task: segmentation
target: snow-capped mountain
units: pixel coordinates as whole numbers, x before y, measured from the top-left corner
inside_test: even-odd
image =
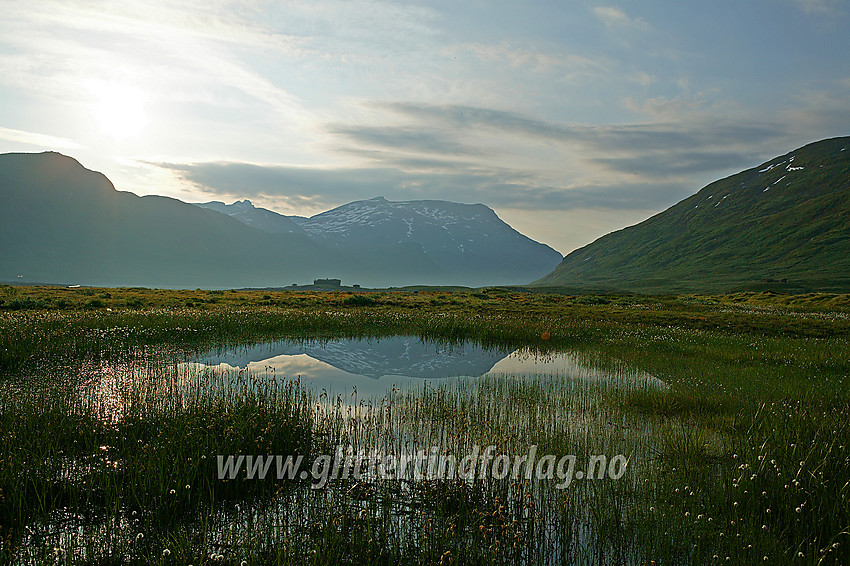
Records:
[[[284,341],[262,344],[254,346],[211,351],[201,355],[199,360],[210,365],[227,364],[233,367],[246,368],[252,362],[262,362],[271,366],[279,356],[294,356],[303,354],[349,373],[378,379],[384,376],[399,376],[436,379],[455,376],[479,376],[491,370],[495,364],[510,354],[511,350],[503,348],[489,349],[477,344],[467,344],[460,346],[439,346],[425,342],[414,336],[392,336],[377,340],[341,338],[318,342]]]
[[[304,233],[300,226],[289,217],[267,209],[254,207],[250,200],[246,199],[241,201],[235,201],[231,206],[217,200],[196,205],[225,214],[250,226],[271,233]]]
[[[87,169],[70,157],[51,152],[36,154],[0,154],[0,242],[11,242],[0,255],[0,281],[15,281],[112,286],[142,286],[187,288],[276,287],[310,283],[315,279],[341,279],[346,286],[383,287],[423,284],[474,286],[528,283],[552,270],[562,258],[557,252],[514,231],[485,206],[428,201],[390,203],[383,199],[352,203],[310,218],[289,217],[256,207],[247,199],[227,206],[219,201],[198,206],[162,196],[140,196],[117,190],[104,175]]]
[[[418,257],[420,265],[428,265],[430,272],[418,274],[416,282],[429,283],[454,281],[466,285],[523,284],[550,271],[563,259],[558,252],[519,233],[499,218],[493,210],[482,204],[471,205],[437,200],[405,201],[389,201],[381,196],[372,199],[352,202],[308,218],[282,215],[254,206],[246,200],[227,205],[217,202],[198,205],[219,211],[256,228],[275,233],[302,231],[324,246],[344,252],[346,256],[359,258],[361,264],[374,269],[383,262],[385,271],[403,256],[408,261]]]

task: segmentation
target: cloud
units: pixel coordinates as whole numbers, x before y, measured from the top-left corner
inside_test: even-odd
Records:
[[[150,163],[159,167],[172,170],[203,192],[209,194],[243,195],[251,197],[270,197],[297,202],[312,202],[321,201],[340,204],[347,201],[380,196],[402,200],[408,199],[451,198],[464,202],[481,202],[490,189],[512,183],[529,182],[522,175],[501,171],[467,171],[462,166],[455,168],[449,167],[443,172],[414,173],[393,167],[352,168],[348,167],[326,168],[268,165],[233,162],[209,162],[192,164],[166,163]]]
[[[738,151],[710,150],[702,150],[692,151],[685,150],[675,152],[665,151],[643,152],[638,155],[622,155],[611,157],[603,157],[593,158],[589,161],[604,165],[606,169],[622,172],[656,177],[664,172],[667,176],[678,175],[690,175],[727,169],[733,169],[752,164],[759,159],[759,153],[742,153]]]
[[[443,161],[441,169],[406,170],[401,167],[349,168],[316,168],[225,162],[208,162],[191,164],[157,163],[151,164],[172,171],[199,190],[199,199],[224,200],[246,198],[277,203],[282,209],[295,210],[306,208],[322,210],[355,200],[384,196],[392,200],[434,199],[470,203],[481,202],[496,208],[566,210],[575,208],[652,209],[669,205],[683,196],[681,184],[675,182],[645,183],[641,181],[614,185],[576,185],[567,187],[546,185],[530,174],[503,169],[471,168]]]
[[[443,53],[452,53],[460,51],[467,51],[473,54],[483,61],[505,64],[512,68],[525,68],[537,73],[547,72],[562,66],[589,65],[593,64],[589,59],[576,55],[560,55],[518,47],[504,41],[496,44],[468,43],[445,48]]]
[[[358,148],[364,145],[390,148],[401,151],[421,152],[427,154],[464,155],[474,155],[481,154],[480,150],[459,143],[453,139],[450,132],[434,129],[430,129],[426,126],[406,126],[402,127],[390,126],[354,126],[334,125],[329,128],[329,133],[342,136],[358,144]]]
[[[835,14],[839,12],[841,8],[841,4],[839,0],[793,0],[791,1],[807,14],[819,14],[826,15]]]
[[[363,167],[336,174],[297,170],[302,187],[319,187],[330,191],[337,178],[356,188],[370,187],[372,194],[356,190],[357,198],[367,198],[376,194],[412,199],[412,195],[440,195],[444,198],[515,208],[566,209],[576,208],[645,209],[667,206],[696,191],[704,183],[758,163],[760,159],[772,156],[763,149],[787,142],[788,134],[784,127],[773,122],[741,119],[737,114],[718,119],[715,108],[705,115],[688,109],[677,121],[672,110],[664,114],[672,119],[632,124],[575,124],[545,120],[517,112],[462,105],[435,105],[412,102],[371,102],[382,122],[402,125],[335,125],[330,129],[340,138],[336,151],[358,157]],[[294,187],[288,178],[296,172],[290,169],[277,170],[282,186]],[[203,182],[216,183],[210,175]],[[334,197],[344,198],[338,190]]]
[[[628,100],[627,104],[649,116],[648,122],[611,124],[565,123],[509,110],[463,105],[410,102],[367,102],[386,126],[364,125],[335,125],[341,140],[336,150],[359,158],[364,165],[409,176],[424,195],[428,186],[441,194],[517,208],[568,209],[576,207],[629,208],[649,209],[669,205],[716,179],[756,165],[762,161],[826,135],[845,135],[850,116],[845,103],[847,82],[839,82],[822,92],[805,92],[799,103],[768,115],[745,111],[730,103],[706,104],[704,95]]]
[[[251,63],[240,58],[242,49],[262,50],[283,58],[307,56],[306,39],[273,30],[243,11],[221,9],[201,9],[202,4],[176,7],[168,2],[137,3],[55,2],[46,1],[34,3],[0,24],[4,44],[13,47],[2,56],[4,66],[13,70],[2,79],[28,91],[55,98],[58,92],[66,102],[69,95],[84,102],[90,94],[82,85],[95,81],[134,83],[162,99],[206,102],[233,99],[235,94],[244,100],[263,103],[288,121],[303,125],[310,121],[310,114],[301,100],[253,68]]]
[[[753,121],[726,120],[708,117],[677,122],[654,122],[639,124],[567,124],[541,120],[515,112],[455,105],[440,106],[411,103],[381,103],[382,108],[423,123],[441,124],[458,128],[478,128],[482,130],[499,130],[532,138],[580,146],[595,152],[616,151],[682,151],[712,145],[727,147],[731,140],[741,144],[754,143],[784,134],[784,128],[768,123]]]
[[[646,21],[640,18],[630,18],[622,9],[612,6],[601,6],[593,8],[594,15],[603,22],[606,28],[613,31],[626,29],[639,30],[648,30],[650,27]]]
[[[0,127],[0,139],[8,141],[41,147],[47,149],[83,149],[82,145],[69,139],[8,128]]]

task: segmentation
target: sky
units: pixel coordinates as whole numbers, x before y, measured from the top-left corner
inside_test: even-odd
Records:
[[[59,151],[108,176],[119,190],[170,196],[190,202],[249,200],[281,213],[309,216],[351,201],[383,196],[390,200],[436,199],[487,204],[516,229],[566,254],[606,233],[639,222],[690,195],[711,182],[823,138],[850,134],[850,3],[845,0],[583,1],[440,1],[318,0],[158,1],[0,0],[0,152]]]

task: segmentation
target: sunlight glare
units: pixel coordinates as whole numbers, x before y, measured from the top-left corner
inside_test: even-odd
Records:
[[[146,96],[143,91],[132,85],[104,82],[96,85],[92,90],[96,97],[96,101],[93,107],[93,112],[102,132],[117,141],[139,137],[148,122],[148,117],[145,110]]]

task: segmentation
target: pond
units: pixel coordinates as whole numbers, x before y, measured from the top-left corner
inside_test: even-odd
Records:
[[[377,338],[341,338],[318,340],[277,340],[255,345],[214,350],[205,353],[187,365],[225,372],[244,371],[256,377],[300,378],[303,384],[317,391],[347,394],[356,389],[359,396],[382,396],[394,388],[422,385],[423,380],[449,380],[466,377],[497,376],[527,377],[537,375],[564,376],[591,383],[620,387],[627,386],[637,387],[666,388],[666,384],[647,373],[626,370],[608,371],[594,368],[582,362],[574,352],[534,352],[527,349],[489,348],[473,342],[448,344],[425,340],[415,336],[390,336]]]
[[[82,561],[121,555],[124,559],[178,550],[186,555],[178,563],[224,554],[229,563],[249,562],[259,539],[278,552],[305,552],[324,544],[326,552],[352,544],[361,555],[381,555],[381,543],[403,550],[408,561],[420,553],[437,558],[447,549],[471,557],[497,556],[503,563],[543,555],[542,563],[558,563],[563,556],[593,543],[582,555],[592,558],[634,545],[633,532],[615,543],[587,534],[600,502],[635,489],[638,478],[651,477],[653,440],[661,431],[657,423],[623,415],[614,401],[620,397],[667,391],[664,381],[601,353],[483,346],[475,342],[441,343],[414,336],[390,336],[377,338],[278,339],[238,346],[225,346],[190,355],[178,351],[120,359],[96,358],[71,369],[57,387],[22,389],[16,402],[24,418],[49,425],[58,441],[32,465],[22,460],[16,467],[33,470],[32,484],[64,503],[27,525],[17,564],[37,563],[63,555]],[[302,454],[304,475],[285,476],[277,459],[266,477],[255,476],[251,462]],[[346,475],[348,454],[379,462],[366,473]],[[422,453],[434,467],[421,475],[411,463]],[[518,543],[493,555],[493,540]],[[619,507],[604,511],[612,521],[626,518]],[[377,543],[365,526],[368,522],[386,541]],[[473,458],[472,475],[462,469],[464,460]],[[600,481],[579,481],[586,470]]]

